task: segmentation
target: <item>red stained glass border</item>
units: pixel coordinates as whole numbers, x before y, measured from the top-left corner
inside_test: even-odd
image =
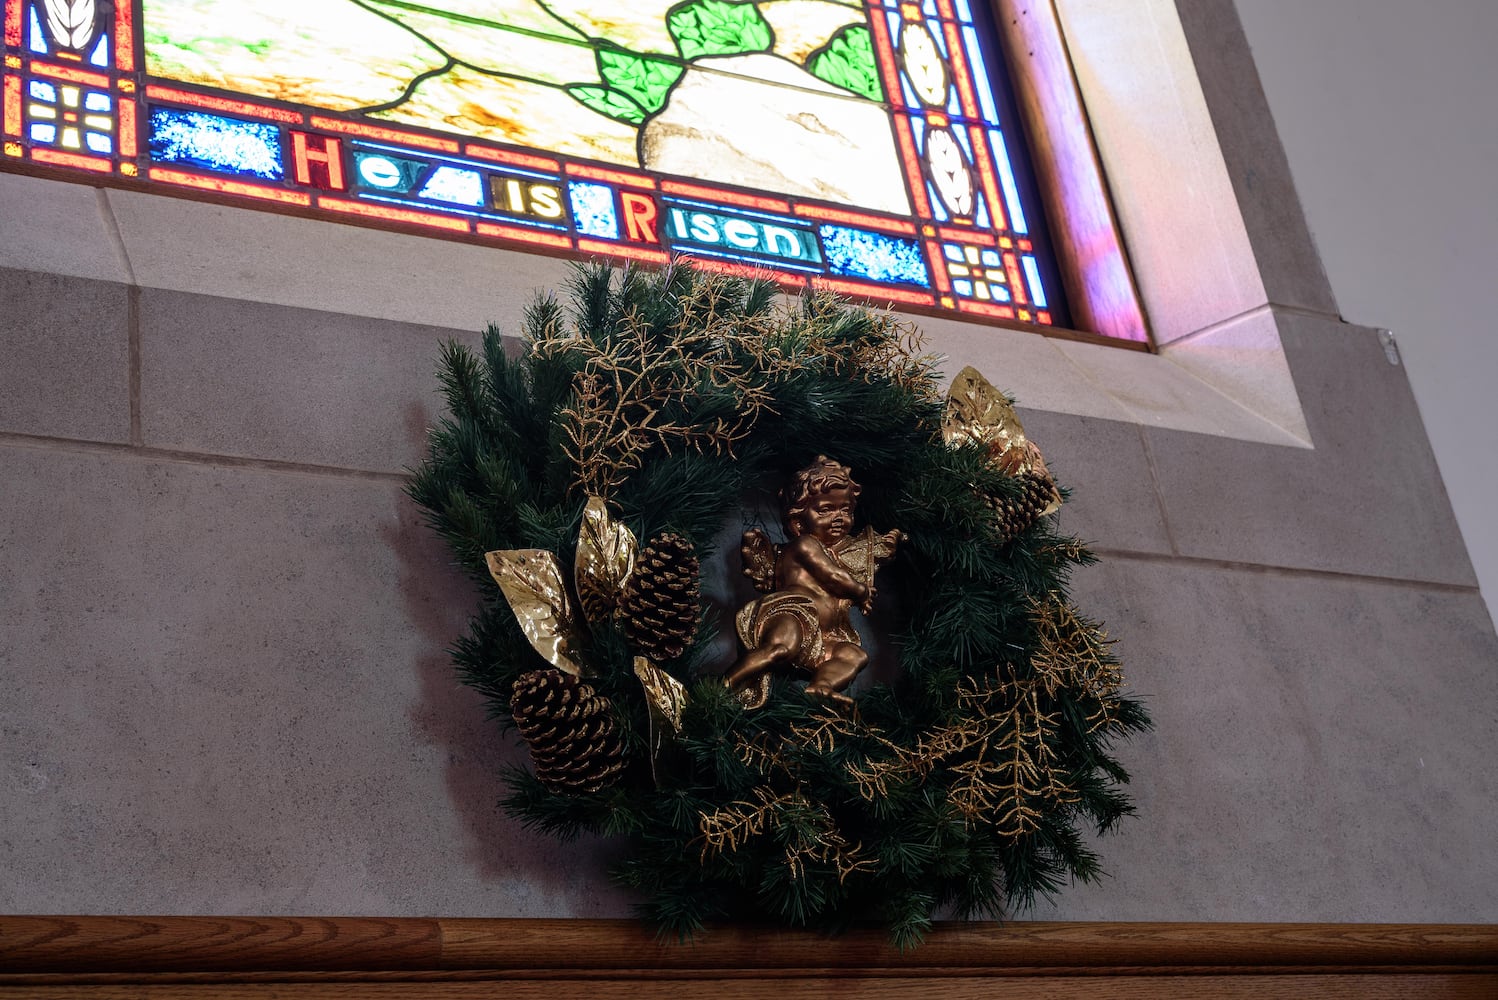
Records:
[[[19,47],[22,43],[23,19],[23,0],[5,0],[4,23],[4,44],[8,47]]]

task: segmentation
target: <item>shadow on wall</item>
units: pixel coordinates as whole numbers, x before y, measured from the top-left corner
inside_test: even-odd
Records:
[[[529,766],[529,755],[513,732],[502,734],[499,722],[488,717],[482,695],[464,685],[446,650],[467,630],[469,615],[483,598],[453,562],[443,540],[425,524],[419,508],[403,499],[397,521],[380,527],[381,540],[395,553],[399,567],[398,589],[408,617],[431,651],[412,663],[421,691],[408,713],[416,742],[444,750],[446,794],[464,831],[464,861],[485,884],[507,884],[506,912],[473,915],[532,917],[628,917],[630,900],[608,882],[607,871],[618,849],[603,838],[583,837],[565,846],[507,815],[498,803],[508,792],[501,773],[508,766]],[[425,434],[425,408],[413,404],[406,420]]]

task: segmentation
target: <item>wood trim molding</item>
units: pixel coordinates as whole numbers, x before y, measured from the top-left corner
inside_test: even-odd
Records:
[[[691,945],[657,942],[634,922],[587,920],[239,917],[0,916],[0,997],[417,997],[504,997],[561,997],[612,1000],[616,997],[894,996],[1005,997],[1344,997],[1498,997],[1498,925],[1422,925],[1031,923],[939,925],[923,947],[903,954],[891,947],[881,931],[861,930],[839,937],[737,927],[715,928]]]

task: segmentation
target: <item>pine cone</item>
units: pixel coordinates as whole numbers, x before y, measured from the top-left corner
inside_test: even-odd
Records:
[[[631,644],[644,655],[658,663],[679,657],[690,644],[696,632],[699,610],[699,560],[691,543],[675,533],[656,536],[640,553],[619,604],[621,623]]]
[[[1024,485],[1023,493],[1016,499],[997,501],[996,506],[1001,536],[1005,543],[1010,542],[1034,525],[1042,514],[1056,499],[1057,491],[1053,480],[1047,475],[1035,472],[1027,472],[1020,477]]]
[[[515,681],[510,706],[518,730],[530,749],[538,780],[552,791],[568,793],[594,793],[616,782],[625,767],[624,747],[614,721],[611,705],[578,678],[551,668],[526,673]]]
[[[589,623],[604,622],[614,610],[617,603],[617,596],[596,585],[593,581],[578,574],[576,581],[576,590],[585,620]]]

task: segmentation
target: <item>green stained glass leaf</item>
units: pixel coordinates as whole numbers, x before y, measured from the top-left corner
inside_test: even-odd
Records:
[[[575,84],[565,87],[567,93],[591,109],[614,119],[634,125],[642,124],[647,113],[625,93],[612,88],[589,85]]]
[[[653,113],[664,107],[671,88],[685,71],[675,60],[636,54],[626,50],[613,48],[599,48],[597,56],[600,75],[611,88],[625,94],[647,113]]]
[[[674,8],[667,17],[667,27],[683,57],[690,60],[703,56],[716,56],[769,51],[773,45],[773,33],[768,23],[753,3],[722,0],[691,0]]]
[[[874,101],[883,101],[884,93],[878,75],[871,34],[868,28],[862,25],[849,25],[835,34],[828,44],[810,57],[807,67],[812,74],[825,81]]]

